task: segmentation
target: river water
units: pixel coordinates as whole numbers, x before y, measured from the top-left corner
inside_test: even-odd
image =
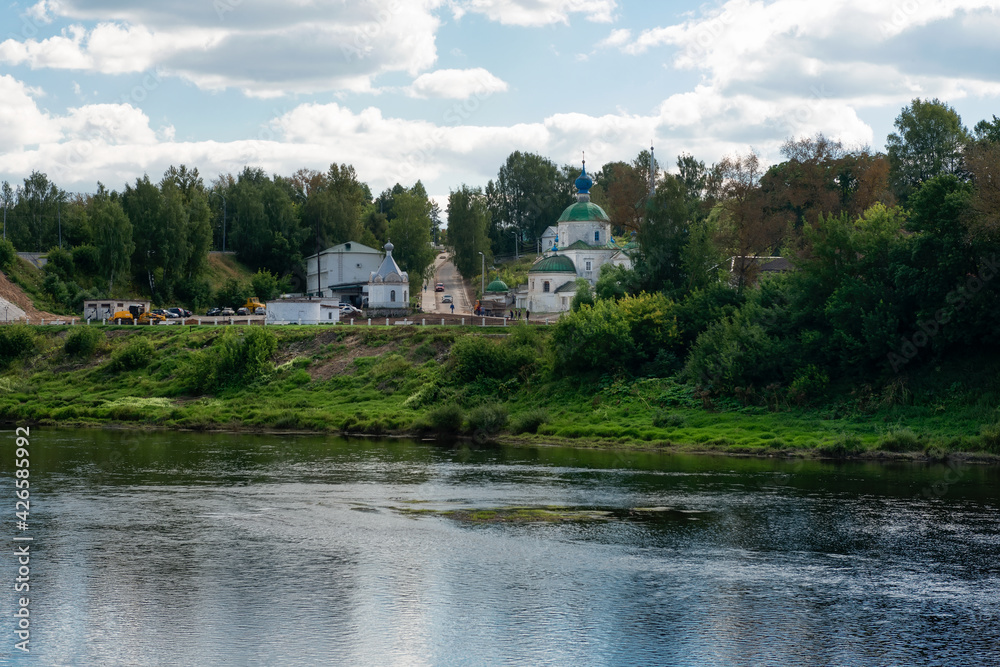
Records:
[[[330,437],[34,429],[31,435],[31,523],[27,534],[14,529],[13,436],[8,432],[1,467],[5,542],[30,534],[30,654],[14,648],[16,558],[10,545],[1,558],[0,665],[1000,665],[1000,470],[990,466],[808,462],[605,452],[556,448],[474,447],[398,440],[348,440]],[[441,511],[552,506],[566,521],[464,521]]]

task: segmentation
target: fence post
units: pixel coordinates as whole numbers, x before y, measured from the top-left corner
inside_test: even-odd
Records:
[[[482,325],[480,326],[484,327],[486,326],[485,321],[485,317],[483,317],[482,320]]]
[[[422,326],[426,326],[426,319],[424,318],[422,318]]]
[[[386,320],[385,323],[387,327],[389,324],[389,318],[387,317],[384,319]]]
[[[350,325],[353,326],[354,326],[354,318],[350,318]]]
[[[444,326],[445,322],[444,318],[442,318],[441,321],[441,325]]]
[[[371,326],[371,318],[368,318],[368,326]]]
[[[461,319],[461,323],[463,327],[465,323],[465,318],[464,317]]]

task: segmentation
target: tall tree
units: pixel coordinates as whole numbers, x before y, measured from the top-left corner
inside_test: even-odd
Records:
[[[523,243],[532,243],[539,238],[547,227],[555,223],[561,213],[572,201],[572,182],[548,159],[535,154],[516,151],[510,154],[498,173],[497,179],[489,182],[486,189],[486,196],[491,215],[491,237],[494,250],[513,253],[513,244],[519,240]]]
[[[12,214],[8,211],[8,235],[16,247],[28,251],[40,252],[59,244],[59,227],[62,203],[66,195],[41,172],[33,171],[16,193],[16,203]]]
[[[134,249],[132,234],[132,225],[118,200],[109,193],[102,184],[98,182],[98,191],[90,200],[88,207],[88,217],[92,228],[100,265],[107,276],[109,293],[113,291],[115,279],[128,273],[130,262]]]
[[[640,274],[644,287],[650,291],[669,290],[682,286],[685,282],[682,264],[682,251],[688,240],[689,211],[686,199],[686,189],[683,183],[673,175],[666,174],[657,185],[656,193],[649,203],[646,214],[647,218],[638,231],[639,252],[636,261],[636,271]]]
[[[431,205],[419,180],[416,186],[394,196],[394,217],[389,223],[389,237],[395,248],[393,255],[401,268],[409,273],[411,294],[418,293],[424,279],[426,271],[433,261],[435,253],[431,245]]]
[[[969,139],[969,133],[962,123],[960,116],[953,108],[937,99],[926,101],[918,98],[913,100],[910,106],[903,108],[895,122],[896,132],[889,135],[886,142],[891,170],[890,179],[895,194],[903,202],[922,182],[939,175],[948,174],[959,174],[962,170],[962,157],[963,147]]]
[[[467,278],[477,274],[481,267],[479,252],[483,252],[489,262],[493,262],[489,236],[490,214],[484,196],[479,188],[471,188],[463,184],[459,189],[450,193],[448,205],[448,233],[449,241],[454,251],[454,262],[460,273]]]
[[[144,175],[141,179],[137,179],[134,187],[127,184],[121,199],[123,209],[128,216],[132,226],[132,237],[134,244],[131,266],[136,278],[147,285],[152,296],[156,294],[156,269],[163,266],[173,252],[171,248],[174,241],[169,230],[164,222],[164,199],[158,187],[150,181],[148,175]]]

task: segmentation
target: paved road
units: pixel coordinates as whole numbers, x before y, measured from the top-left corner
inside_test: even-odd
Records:
[[[443,295],[451,295],[454,301],[456,314],[471,314],[472,310],[469,291],[457,269],[446,254],[439,254],[435,261],[435,275],[427,289],[422,296],[422,305],[424,313],[431,314],[437,313],[451,314],[450,305],[441,303]],[[444,292],[434,292],[434,285],[439,282],[443,283],[445,288]]]

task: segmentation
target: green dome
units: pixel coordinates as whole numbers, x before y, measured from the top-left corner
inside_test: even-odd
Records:
[[[506,292],[510,290],[506,283],[499,279],[494,279],[486,288],[486,292]]]
[[[603,209],[599,206],[590,202],[578,202],[566,208],[557,222],[574,222],[595,221],[610,222],[609,218]]]
[[[536,263],[529,269],[529,273],[546,273],[559,272],[576,273],[576,269],[572,260],[565,256],[559,255],[554,255],[543,259]]]

